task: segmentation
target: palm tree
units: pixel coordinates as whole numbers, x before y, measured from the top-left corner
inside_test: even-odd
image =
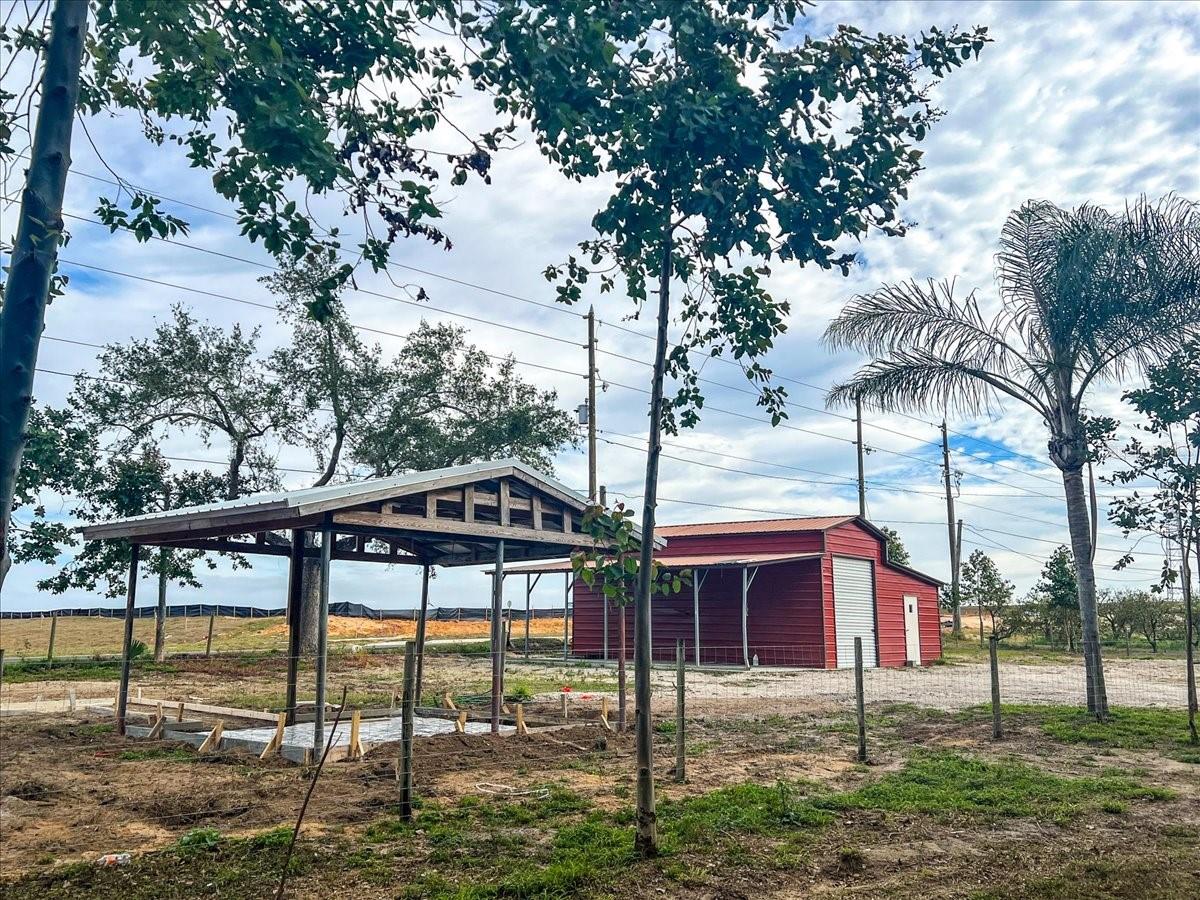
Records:
[[[1014,398],[1039,413],[1048,430],[1048,457],[1061,471],[1072,547],[1077,569],[1089,711],[1103,719],[1108,711],[1099,641],[1091,521],[1082,471],[1089,458],[1085,402],[1089,389],[1099,382],[1119,379],[1159,361],[1200,324],[1200,204],[1170,195],[1157,202],[1141,197],[1116,215],[1091,204],[1067,211],[1045,201],[1030,201],[1010,214],[1002,230],[995,268],[1001,307],[993,317],[984,313],[973,293],[959,298],[952,281],[904,282],[855,297],[829,326],[823,339],[831,349],[856,349],[876,358],[829,392],[829,404],[849,404],[857,397],[880,409],[953,410],[976,415],[1000,398]]]

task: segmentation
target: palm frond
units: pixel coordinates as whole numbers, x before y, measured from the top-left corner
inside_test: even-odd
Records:
[[[942,358],[927,351],[912,350],[893,352],[862,367],[847,381],[834,385],[826,397],[829,406],[849,405],[858,397],[867,405],[885,410],[933,409],[974,415],[991,411],[994,401],[1003,394],[1027,404],[1045,417],[1050,414],[1030,384],[953,359]]]

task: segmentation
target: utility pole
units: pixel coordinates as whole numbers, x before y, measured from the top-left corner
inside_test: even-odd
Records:
[[[956,638],[961,639],[962,630],[960,597],[959,560],[961,544],[961,525],[956,529],[956,521],[947,427],[944,419],[941,428],[944,482],[945,486],[949,548],[951,571],[951,599],[953,614],[953,633]]]
[[[587,417],[588,437],[589,499],[595,502],[598,497],[597,452],[597,431],[596,416],[597,412],[596,393],[596,344],[594,307],[590,306],[587,316],[588,330],[588,384]]]
[[[855,395],[855,401],[857,438],[856,443],[858,479],[858,490],[859,516],[865,519],[867,515],[866,504],[866,494],[864,458],[862,405],[861,396]]]

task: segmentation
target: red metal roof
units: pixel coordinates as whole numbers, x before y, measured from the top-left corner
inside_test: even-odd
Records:
[[[798,553],[794,552],[756,553],[752,552],[735,554],[725,553],[691,554],[665,557],[658,559],[660,563],[673,569],[694,568],[716,568],[771,565],[820,558],[823,554],[819,552]],[[573,568],[568,560],[563,561],[506,566],[504,570],[505,574],[529,574],[570,572]]]
[[[842,524],[856,520],[856,516],[847,516],[803,517],[776,519],[656,526],[655,535],[667,538],[689,536],[742,534],[812,531],[824,531]]]

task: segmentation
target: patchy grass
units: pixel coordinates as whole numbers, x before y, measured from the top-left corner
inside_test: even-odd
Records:
[[[4,682],[8,684],[26,683],[36,681],[92,681],[119,680],[121,669],[120,660],[56,660],[52,666],[45,660],[24,660],[18,659],[5,664],[3,675]],[[148,661],[135,660],[132,664],[132,670],[135,676],[156,673],[174,673],[179,670],[171,663],[155,663]]]
[[[1107,720],[1102,723],[1078,707],[1033,704],[1029,705],[1006,705],[1002,707],[1002,715],[1038,725],[1044,734],[1064,743],[1128,750],[1159,750],[1187,762],[1200,762],[1200,746],[1189,744],[1186,712],[1168,709],[1121,707],[1113,707]],[[959,714],[965,718],[991,717],[990,707],[974,707]]]
[[[1164,789],[1144,786],[1131,778],[1117,775],[1077,778],[1056,776],[1015,760],[993,762],[946,752],[918,754],[903,769],[856,790],[818,799],[819,806],[830,809],[865,809],[904,813],[963,814],[987,818],[1004,817],[1038,817],[1063,822],[1108,800],[1165,800],[1174,795]]]
[[[145,749],[131,749],[120,752],[117,758],[123,761],[156,761],[179,762],[196,762],[200,759],[192,748],[181,748],[153,747]]]

